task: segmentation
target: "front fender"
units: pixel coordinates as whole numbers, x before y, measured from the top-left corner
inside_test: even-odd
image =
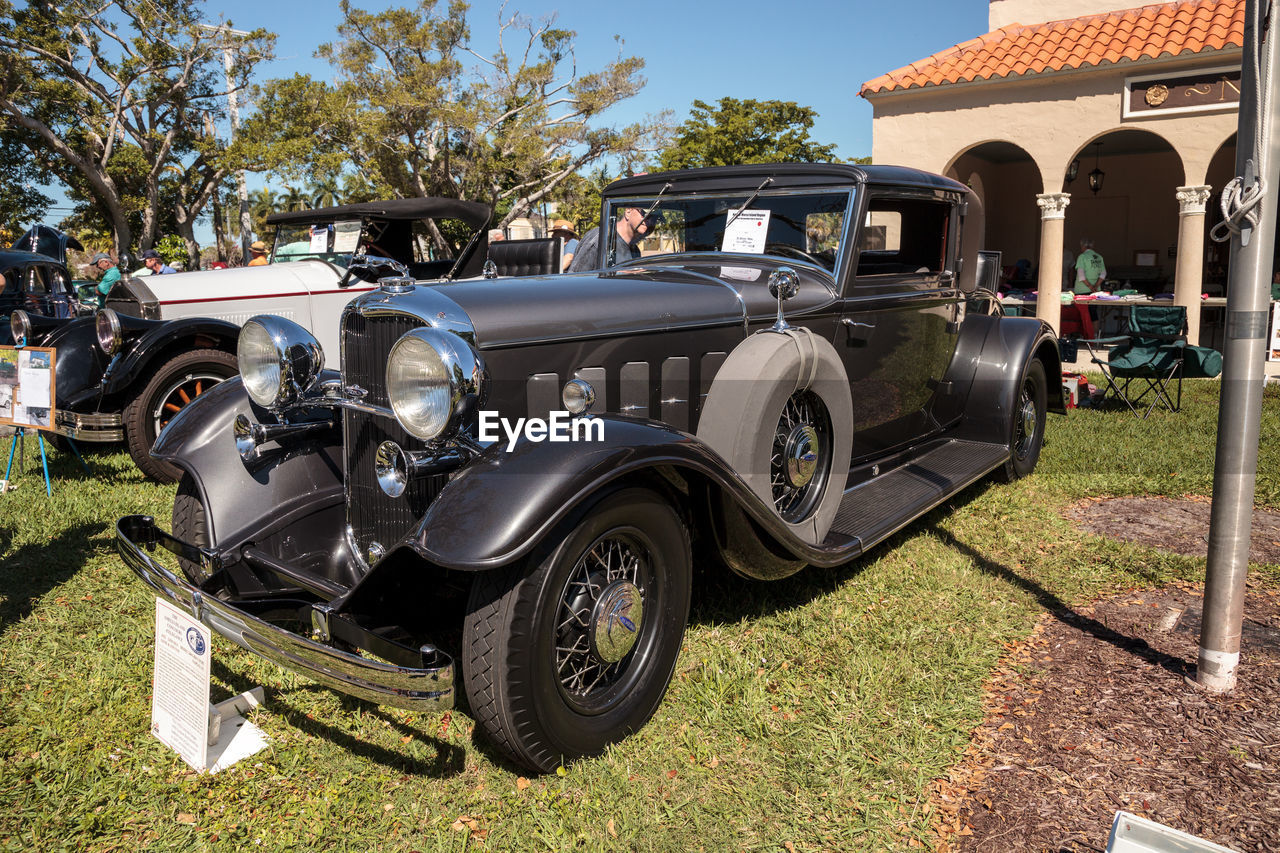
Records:
[[[173,463],[192,477],[206,511],[210,545],[237,541],[243,531],[262,528],[264,519],[285,519],[323,503],[341,502],[343,493],[342,444],[338,428],[288,445],[287,449],[265,444],[261,459],[248,466],[240,459],[233,436],[233,422],[241,412],[256,422],[274,419],[253,404],[244,390],[239,376],[224,381],[197,398],[174,417],[159,436],[152,450],[152,456]],[[319,381],[338,378],[337,371],[323,371]]]
[[[990,442],[993,436],[1005,436],[1008,432],[1013,410],[1017,402],[1025,368],[1034,357],[1044,362],[1047,381],[1048,410],[1065,415],[1062,391],[1060,358],[1056,338],[1051,328],[1041,320],[1028,317],[981,317],[986,330],[980,350],[971,354],[973,377],[967,397],[963,422],[954,437]]]
[[[603,441],[561,442],[520,440],[509,453],[504,442],[496,443],[449,481],[405,544],[429,562],[447,568],[472,572],[508,564],[525,556],[583,501],[623,477],[646,471],[669,472],[719,488],[740,506],[784,549],[805,562],[824,565],[848,559],[848,550],[811,546],[796,537],[717,453],[693,436],[655,421],[605,414],[594,419],[604,423]]]
[[[181,340],[189,339],[193,341],[192,349],[213,348],[235,353],[235,345],[240,329],[238,325],[222,320],[199,317],[191,317],[164,322],[145,332],[119,358],[106,378],[103,391],[105,395],[112,395],[123,391],[153,366],[157,358],[173,344]]]
[[[55,366],[56,402],[58,408],[81,412],[93,412],[100,397],[100,385],[109,360],[98,346],[93,317],[73,319],[55,329],[40,345],[54,348],[56,352]]]

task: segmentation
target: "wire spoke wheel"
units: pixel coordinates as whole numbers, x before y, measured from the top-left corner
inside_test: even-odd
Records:
[[[812,513],[824,492],[832,462],[831,444],[832,432],[830,416],[821,398],[810,390],[793,393],[785,403],[775,429],[770,460],[770,484],[775,511],[788,523],[801,522]]]
[[[653,583],[648,549],[640,531],[625,528],[611,531],[598,539],[575,564],[560,595],[555,631],[555,669],[563,695],[570,705],[585,713],[595,712],[608,703],[617,690],[625,689],[636,643],[644,626],[643,611],[645,592]]]
[[[634,486],[603,495],[548,535],[547,547],[527,561],[475,576],[463,636],[463,672],[468,701],[479,727],[495,745],[523,765],[545,773],[576,757],[596,754],[641,728],[657,709],[674,669],[688,616],[692,571],[688,531],[675,506],[660,493]]]

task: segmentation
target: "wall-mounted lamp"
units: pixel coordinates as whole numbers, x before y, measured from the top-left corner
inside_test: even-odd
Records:
[[[1070,163],[1065,172],[1064,177],[1066,183],[1069,184],[1073,182],[1078,176],[1080,164],[1078,158],[1074,158]]]
[[[1098,163],[1099,152],[1102,142],[1094,142],[1095,148],[1095,169],[1090,172],[1088,176],[1088,180],[1091,191],[1096,195],[1103,187],[1105,172],[1099,168]]]

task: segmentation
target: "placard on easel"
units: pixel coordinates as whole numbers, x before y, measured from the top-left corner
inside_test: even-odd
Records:
[[[55,373],[56,351],[52,348],[0,346],[0,425],[10,425],[19,428],[52,431],[56,420],[55,402],[56,380]]]

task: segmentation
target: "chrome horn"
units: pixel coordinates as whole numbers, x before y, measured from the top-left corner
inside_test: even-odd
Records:
[[[374,464],[376,478],[381,489],[391,498],[403,495],[411,481],[455,469],[464,463],[466,456],[459,448],[450,448],[434,452],[424,451],[407,451],[392,441],[384,441],[377,448]]]
[[[267,442],[299,438],[334,429],[334,420],[317,421],[295,424],[261,424],[252,422],[244,413],[237,415],[233,424],[233,434],[236,447],[242,461],[246,464],[256,461],[260,455],[259,446]]]

